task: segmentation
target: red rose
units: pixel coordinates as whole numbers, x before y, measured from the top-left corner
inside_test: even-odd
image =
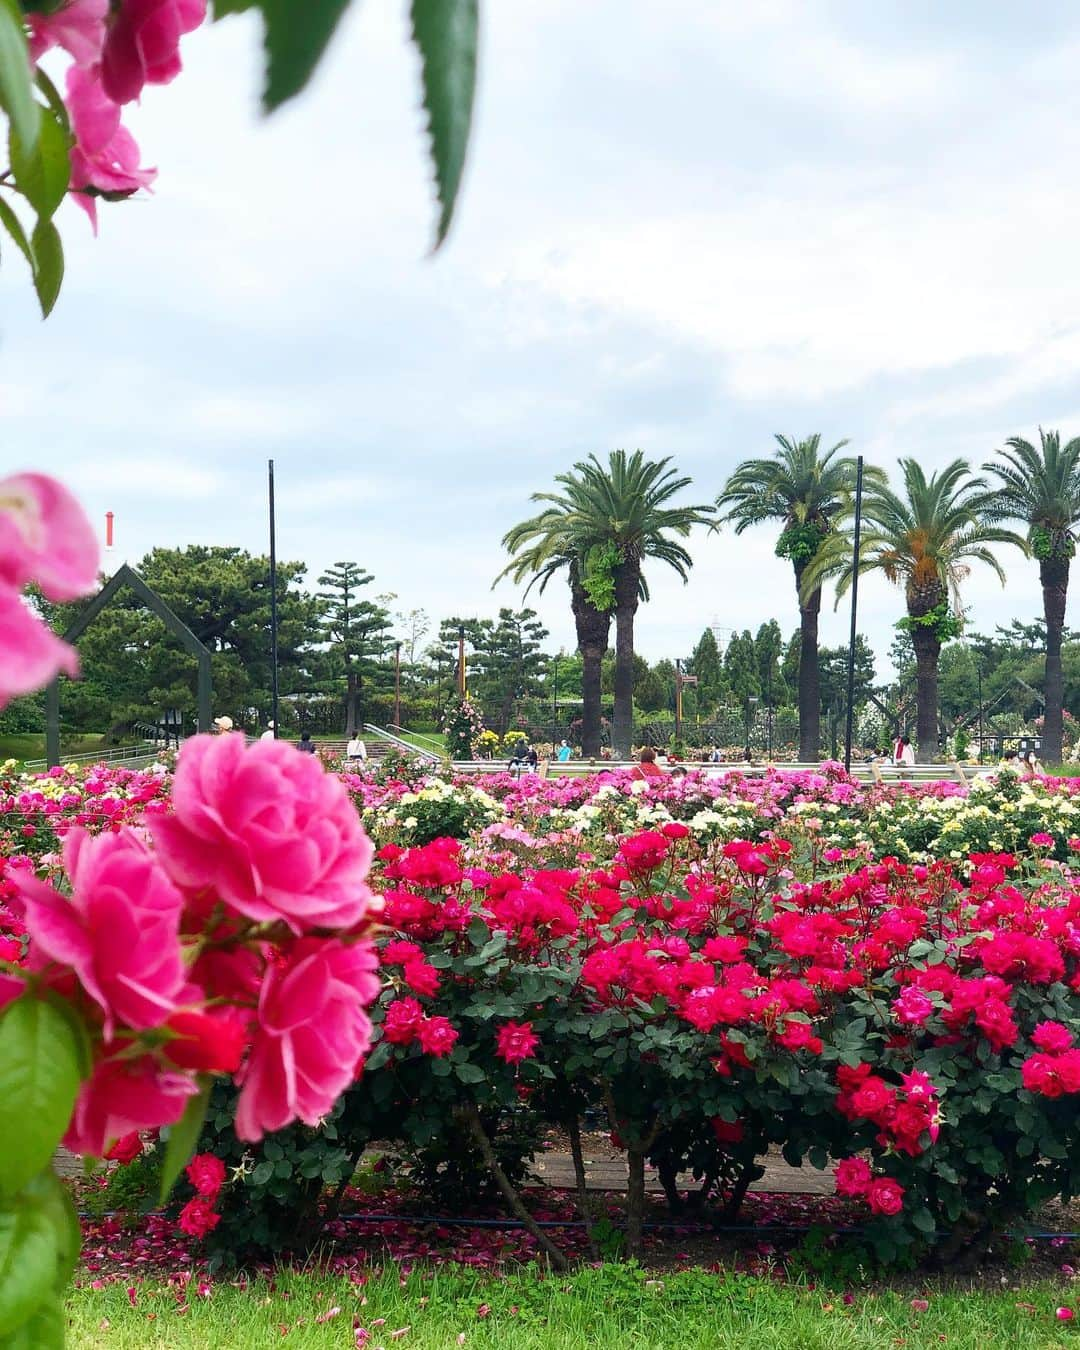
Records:
[[[178,1217],[178,1224],[182,1231],[195,1238],[202,1239],[215,1228],[220,1221],[220,1215],[214,1211],[210,1201],[198,1195],[186,1204]]]
[[[871,1183],[866,1195],[867,1201],[873,1213],[890,1216],[899,1213],[903,1207],[904,1188],[898,1183],[888,1178],[878,1178]]]
[[[106,1159],[118,1162],[122,1165],[128,1165],[142,1153],[142,1142],[138,1132],[130,1132],[117,1139],[104,1155]]]

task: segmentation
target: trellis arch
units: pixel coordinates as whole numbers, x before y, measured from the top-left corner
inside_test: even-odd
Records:
[[[210,651],[143,579],[138,573],[127,564],[123,564],[84,611],[63,634],[63,641],[73,644],[124,587],[130,589],[148,609],[162,620],[168,629],[197,660],[197,725],[200,732],[210,731],[211,722],[212,686]],[[50,767],[59,764],[59,676],[46,687],[46,757]]]

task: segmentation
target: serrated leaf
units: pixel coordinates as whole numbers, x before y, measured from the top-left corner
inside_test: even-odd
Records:
[[[0,1194],[12,1195],[47,1167],[68,1125],[80,1084],[78,1049],[73,1032],[64,1017],[47,1003],[25,996],[10,1004],[0,1020],[0,1138],[3,1142],[3,1161],[0,1165]]]
[[[265,111],[271,112],[303,90],[313,74],[350,0],[320,0],[316,3],[298,3],[294,0],[215,0],[215,18],[255,8],[261,11],[264,23],[264,45],[267,61],[262,101]]]
[[[192,1156],[205,1118],[210,1094],[210,1086],[206,1085],[200,1093],[189,1098],[179,1122],[170,1127],[162,1168],[159,1198],[162,1205],[166,1202],[176,1180]]]
[[[35,1204],[26,1201],[0,1211],[0,1338],[7,1337],[29,1319],[52,1294],[57,1261],[57,1246],[55,1232],[47,1215]]]
[[[440,209],[434,249],[443,243],[451,223],[467,154],[476,81],[478,31],[478,0],[411,0],[412,33],[422,61],[423,104],[427,112],[431,154]]]
[[[21,9],[15,0],[0,0],[0,105],[7,111],[13,128],[24,145],[33,147],[37,138],[40,119],[38,105],[33,98],[29,57]]]
[[[66,194],[70,180],[69,134],[52,109],[45,109],[41,112],[39,133],[36,142],[27,149],[12,124],[9,137],[9,148],[11,167],[17,185],[41,219],[50,220]]]
[[[31,245],[34,261],[34,284],[44,319],[50,314],[58,297],[64,274],[64,256],[60,235],[51,221],[38,220],[31,237]]]

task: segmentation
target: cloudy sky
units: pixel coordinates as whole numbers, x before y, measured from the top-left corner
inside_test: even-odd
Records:
[[[233,18],[186,39],[184,73],[171,87],[150,89],[127,121],[160,176],[153,197],[104,208],[96,241],[75,207],[62,208],[69,276],[55,316],[42,325],[15,250],[5,250],[0,275],[0,414],[6,463],[52,470],[76,486],[96,519],[116,512],[119,559],[137,560],[150,546],[207,543],[265,548],[265,460],[277,463],[280,555],[307,561],[312,578],[336,559],[357,559],[407,608],[486,614],[519,598],[508,584],[491,593],[503,530],[530,510],[527,498],[580,456],[622,446],[670,456],[694,479],[693,499],[710,502],[739,458],[769,453],[774,432],[842,439],[886,468],[906,454],[932,467],[961,454],[979,465],[1004,438],[1046,425],[1080,435],[1080,84],[1080,14],[1066,3],[756,0],[754,6],[681,0],[498,0],[487,3],[475,137],[457,222],[443,252],[427,257],[433,217],[404,0],[370,0],[354,9],[311,92],[266,122],[256,112],[260,67],[255,17]],[[797,620],[790,574],[768,532],[698,536],[690,585],[657,574],[638,625],[640,647],[650,659],[687,654],[705,624],[742,629],[775,615],[787,632]],[[1009,589],[974,574],[964,595],[979,629],[1040,611],[1034,566],[1008,555]],[[883,655],[902,602],[877,579],[864,587],[864,629]],[[557,641],[573,644],[561,586],[537,605]],[[827,606],[823,640],[842,642],[848,618]]]

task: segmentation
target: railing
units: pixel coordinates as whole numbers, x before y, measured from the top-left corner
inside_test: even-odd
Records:
[[[102,763],[113,765],[129,763],[135,760],[152,761],[164,747],[161,743],[147,740],[138,744],[61,756],[61,764],[83,764]],[[24,769],[33,772],[45,770],[48,766],[48,761],[44,758],[23,761]]]
[[[935,782],[939,781],[966,782],[968,778],[959,764],[931,764],[899,766],[857,763],[851,766],[851,777],[865,783]],[[664,765],[666,775],[670,776],[672,768],[679,767],[710,778],[731,776],[760,777],[771,771],[783,773],[821,773],[822,763],[786,761],[762,763],[707,763],[679,761],[677,765]],[[633,769],[638,761],[620,760],[577,760],[566,761],[541,761],[536,771],[541,777],[583,777],[602,772]],[[511,765],[504,759],[453,761],[453,772],[463,775],[509,773],[519,776],[530,771],[523,766]]]
[[[404,753],[414,756],[418,755],[433,763],[440,763],[445,759],[445,755],[442,751],[437,742],[430,741],[431,749],[426,746],[419,746],[412,741],[408,741],[383,728],[370,724],[364,724],[364,730],[372,736],[376,737],[393,745]],[[417,737],[426,741],[428,737]]]

